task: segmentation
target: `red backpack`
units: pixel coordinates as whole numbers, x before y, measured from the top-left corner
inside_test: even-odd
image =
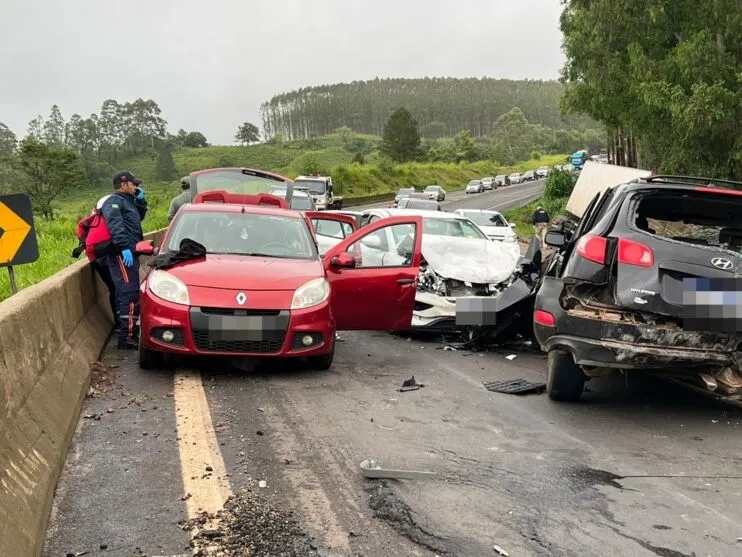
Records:
[[[77,236],[80,243],[78,247],[73,252],[73,257],[78,257],[84,250],[90,262],[115,252],[115,247],[112,241],[112,237],[100,209],[96,209],[89,215],[77,222]]]

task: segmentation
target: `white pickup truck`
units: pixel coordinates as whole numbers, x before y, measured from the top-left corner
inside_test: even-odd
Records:
[[[294,181],[294,188],[306,190],[313,200],[317,210],[341,209],[343,197],[335,195],[331,177],[327,176],[312,175],[308,176],[298,176]]]

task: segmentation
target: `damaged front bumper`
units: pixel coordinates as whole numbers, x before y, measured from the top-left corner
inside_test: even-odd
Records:
[[[450,297],[420,289],[416,295],[412,324],[412,329],[423,330],[450,331],[473,327],[492,327],[507,324],[516,308],[521,307],[523,303],[531,305],[533,295],[532,288],[523,278],[515,277],[511,281],[495,290],[489,295],[478,295],[474,292],[470,295]]]

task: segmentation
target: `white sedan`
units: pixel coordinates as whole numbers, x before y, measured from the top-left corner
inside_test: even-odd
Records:
[[[453,212],[470,220],[475,224],[486,234],[489,239],[494,241],[517,242],[517,235],[513,228],[513,224],[507,222],[505,218],[498,212],[494,211],[470,209],[458,209]]]

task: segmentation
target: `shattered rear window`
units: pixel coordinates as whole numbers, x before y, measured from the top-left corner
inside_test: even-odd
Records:
[[[635,207],[633,218],[633,225],[640,230],[663,238],[694,245],[725,249],[742,254],[742,197],[699,192],[654,193],[643,196]]]

